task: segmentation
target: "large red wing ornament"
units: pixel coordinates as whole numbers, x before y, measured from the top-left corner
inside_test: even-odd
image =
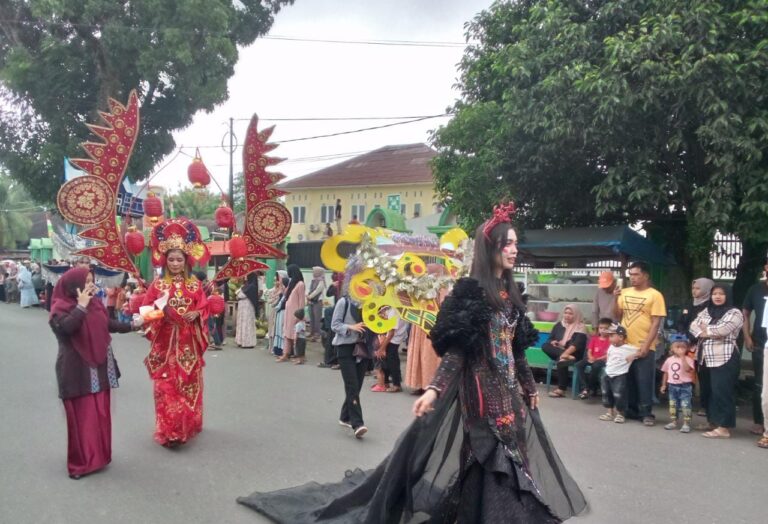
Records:
[[[86,142],[81,145],[90,159],[72,159],[72,163],[88,174],[65,182],[57,194],[57,204],[61,214],[69,222],[86,227],[78,236],[97,241],[100,245],[81,250],[76,253],[94,258],[109,268],[135,273],[139,273],[125,246],[117,224],[116,213],[116,204],[119,188],[138,135],[139,125],[139,106],[136,90],[130,92],[126,107],[111,97],[108,102],[111,113],[99,113],[108,126],[88,125],[89,129],[104,142]]]
[[[215,280],[230,278],[240,278],[254,271],[268,269],[267,265],[255,259],[284,258],[288,255],[272,246],[283,241],[287,236],[291,226],[291,216],[287,209],[275,199],[288,193],[271,186],[286,177],[282,174],[268,172],[267,167],[281,163],[281,158],[266,156],[278,145],[267,143],[274,129],[273,126],[258,132],[258,117],[254,114],[249,125],[243,152],[243,163],[245,182],[246,208],[246,217],[243,235],[247,248],[247,256],[239,259],[231,259],[216,275]]]

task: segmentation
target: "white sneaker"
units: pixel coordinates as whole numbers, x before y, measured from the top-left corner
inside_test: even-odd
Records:
[[[339,420],[338,422],[340,426],[346,427],[351,429],[352,427],[350,423]]]
[[[368,429],[366,426],[359,426],[354,432],[355,437],[358,439],[362,439],[365,434],[367,433]]]

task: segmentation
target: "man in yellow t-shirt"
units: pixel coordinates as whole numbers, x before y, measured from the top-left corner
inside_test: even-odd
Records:
[[[645,426],[652,426],[656,423],[652,411],[655,368],[655,348],[660,326],[667,312],[663,295],[650,285],[650,270],[647,264],[637,261],[629,267],[629,278],[631,287],[621,290],[617,289],[616,314],[621,316],[621,323],[627,330],[627,344],[638,347],[638,353],[634,355],[628,378],[628,402],[627,417],[642,419]]]

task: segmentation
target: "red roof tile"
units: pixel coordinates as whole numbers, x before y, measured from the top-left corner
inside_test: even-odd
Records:
[[[430,161],[437,153],[425,144],[409,144],[405,145],[386,146],[306,175],[285,181],[277,186],[282,189],[301,189],[331,187],[357,187],[381,185],[397,185],[419,183],[432,183],[433,177]]]

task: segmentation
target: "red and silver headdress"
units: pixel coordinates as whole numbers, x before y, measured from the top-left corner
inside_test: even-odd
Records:
[[[499,204],[494,206],[492,216],[484,223],[482,231],[486,239],[490,239],[490,233],[495,226],[501,223],[511,223],[512,217],[516,212],[516,206],[514,202],[511,201],[506,204]]]

